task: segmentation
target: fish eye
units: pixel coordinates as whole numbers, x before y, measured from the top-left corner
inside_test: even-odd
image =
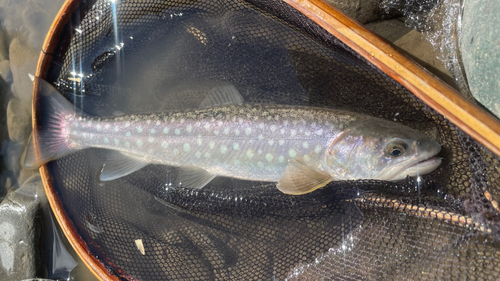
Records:
[[[386,149],[386,155],[390,157],[395,158],[400,156],[403,155],[407,148],[407,146],[405,143],[399,142],[393,142],[389,144]]]

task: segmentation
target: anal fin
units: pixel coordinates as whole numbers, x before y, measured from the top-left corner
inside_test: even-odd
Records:
[[[332,177],[328,174],[324,172],[314,170],[302,164],[295,160],[290,160],[284,172],[278,181],[277,188],[285,194],[298,195],[309,193],[319,188],[324,186],[332,181]]]
[[[129,155],[122,152],[113,150],[108,152],[107,156],[106,161],[98,178],[102,181],[109,181],[125,176],[134,172],[140,169],[149,164],[141,159],[132,155]]]
[[[212,179],[217,176],[201,168],[196,167],[192,166],[186,166],[184,167],[180,167],[177,177],[176,183],[184,187],[195,189],[199,189],[203,187],[209,183]]]

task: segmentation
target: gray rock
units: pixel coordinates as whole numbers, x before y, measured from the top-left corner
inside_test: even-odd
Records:
[[[7,121],[8,131],[9,137],[12,141],[20,143],[24,143],[29,136],[31,129],[31,113],[29,109],[29,103],[23,103],[17,98],[12,98],[9,102],[7,108]]]
[[[329,3],[340,10],[347,15],[361,23],[366,23],[372,21],[378,20],[384,14],[379,7],[381,0],[325,0]]]
[[[12,73],[10,67],[10,62],[9,60],[5,60],[0,62],[0,75],[6,82],[10,84],[13,83],[13,78]]]
[[[42,186],[41,181],[24,186],[14,192],[10,192],[7,196],[0,204],[0,275],[4,281],[15,281],[36,276],[38,263],[40,262],[37,242],[41,231],[40,219],[36,217],[40,207],[40,203],[44,196],[38,196],[42,190]]]
[[[462,35],[460,41],[460,48],[469,87],[474,97],[498,117],[500,117],[500,51],[498,46],[500,45],[500,31],[498,27],[500,26],[500,2],[493,0],[471,0],[464,2],[462,21]]]

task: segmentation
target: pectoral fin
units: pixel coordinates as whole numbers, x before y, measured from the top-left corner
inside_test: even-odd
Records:
[[[209,183],[212,179],[217,176],[203,169],[196,167],[190,166],[185,167],[181,167],[178,173],[176,182],[180,185],[184,187],[195,189],[199,189],[203,187]]]
[[[125,176],[134,172],[140,169],[149,164],[149,163],[143,161],[143,160],[131,155],[126,154],[119,151],[110,151],[107,155],[106,161],[99,176],[100,181],[109,181]]]
[[[291,160],[287,166],[284,172],[279,180],[278,179],[277,188],[285,194],[298,195],[306,194],[326,185],[333,180],[330,175],[324,172],[314,170],[302,164],[295,160]]]

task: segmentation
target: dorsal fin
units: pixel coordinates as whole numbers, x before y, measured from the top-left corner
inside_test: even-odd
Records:
[[[244,102],[244,100],[235,86],[231,85],[223,85],[225,86],[216,87],[211,90],[206,96],[204,100],[201,102],[200,107],[202,109],[210,108],[223,105],[234,104],[240,104]]]

